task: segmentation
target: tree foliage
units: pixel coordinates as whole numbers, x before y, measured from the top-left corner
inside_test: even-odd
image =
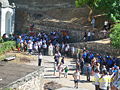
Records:
[[[115,21],[120,20],[120,0],[100,0],[100,2],[98,4],[97,9],[99,9],[104,13],[105,13]]]
[[[76,7],[80,7],[86,5],[90,10],[88,18],[88,21],[91,21],[92,15],[95,8],[98,7],[98,3],[102,0],[77,0],[75,1]]]
[[[98,6],[98,3],[102,0],[76,0],[76,3],[77,7],[84,6],[82,5],[87,5],[93,9],[97,6]]]
[[[117,48],[120,48],[120,24],[116,24],[112,29],[112,33],[110,35],[112,45]]]
[[[76,3],[76,7],[81,7],[79,6],[87,5],[91,10],[95,10],[96,9],[101,10],[101,13],[103,13],[107,15],[113,19],[115,21],[119,20],[120,18],[120,0],[76,0],[75,3]]]
[[[90,18],[92,17],[90,17],[94,11],[95,9],[96,11],[96,9],[100,11],[101,14],[105,14],[110,17],[113,21],[118,21],[116,22],[120,21],[120,0],[76,0],[75,3],[76,3],[76,7],[78,7],[82,6],[87,5],[90,10],[89,17]],[[116,47],[119,47],[120,49],[120,24],[117,24],[117,26],[116,24],[112,30],[112,33],[110,35],[112,41],[112,45]]]

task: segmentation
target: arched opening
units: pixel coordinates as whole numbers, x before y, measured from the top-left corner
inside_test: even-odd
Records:
[[[11,12],[8,11],[6,14],[5,26],[5,30],[6,34],[10,34],[12,30],[11,28],[11,24],[12,16]]]

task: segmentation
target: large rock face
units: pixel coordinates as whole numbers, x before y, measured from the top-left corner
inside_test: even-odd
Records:
[[[29,31],[29,25],[34,23],[35,24],[34,31],[40,30],[41,26],[45,26],[46,27],[51,28],[53,29],[50,29],[51,31],[54,30],[53,28],[59,28],[61,30],[65,30],[69,29],[73,31],[77,30],[78,31],[87,31],[92,30],[91,24],[89,23],[87,17],[88,19],[89,9],[87,7],[75,8],[75,0],[9,0],[11,4],[13,2],[15,3],[17,8],[16,9],[16,21],[15,30],[17,33],[22,31],[22,33],[25,33]],[[98,25],[97,20],[99,19],[96,19],[96,25]],[[99,22],[101,20],[100,18]]]
[[[67,6],[68,8],[69,6],[69,5],[73,4],[74,6],[73,2],[74,4],[74,0],[9,0],[10,3],[14,3],[13,2],[16,4],[16,19],[15,28],[15,32],[18,32],[16,33],[23,31],[25,31],[29,29],[29,24],[31,24],[31,21],[35,21],[33,19],[35,15],[36,18],[36,14],[38,16],[40,12],[40,15],[42,11],[45,11],[50,9],[51,10],[55,9],[56,8],[63,8]],[[39,19],[38,19],[39,21],[41,20]]]

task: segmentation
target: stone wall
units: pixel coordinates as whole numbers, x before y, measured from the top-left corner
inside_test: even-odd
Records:
[[[39,70],[35,71],[34,72],[29,74],[22,78],[12,83],[11,83],[5,87],[1,89],[4,90],[10,90],[8,89],[12,90],[10,89],[15,90],[43,90],[43,83],[44,75],[43,71],[44,73],[44,68],[42,67],[40,67]]]
[[[54,26],[52,27],[39,25],[38,28],[39,31],[49,32],[54,31],[60,32],[63,31],[67,31],[70,36],[72,39],[71,43],[72,42],[78,42],[83,41],[84,34],[86,31],[87,30],[82,30],[67,28],[68,29],[62,28],[58,28]],[[94,39],[97,40],[105,38],[103,37],[103,33],[101,33],[97,31],[96,30]]]
[[[35,6],[36,5],[46,5],[51,4],[51,5],[65,3],[74,3],[76,1],[72,0],[9,0],[10,3],[15,2],[13,3],[19,4],[23,4]]]
[[[72,43],[69,45],[73,45],[77,48],[82,48],[86,47],[88,50],[97,52],[98,53],[105,55],[118,56],[120,55],[120,49],[116,49],[109,44],[98,43],[94,41],[92,41],[90,42],[75,43]]]

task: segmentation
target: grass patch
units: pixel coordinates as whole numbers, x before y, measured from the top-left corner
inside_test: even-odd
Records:
[[[3,60],[5,57],[5,55],[1,55],[16,48],[16,46],[15,41],[8,41],[6,42],[0,43],[0,60]]]

